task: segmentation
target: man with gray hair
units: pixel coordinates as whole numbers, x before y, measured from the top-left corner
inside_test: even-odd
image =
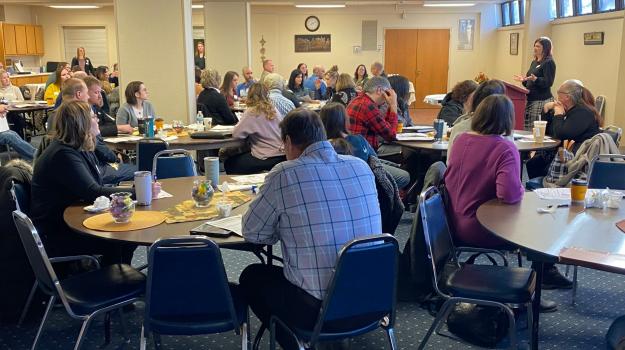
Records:
[[[352,134],[360,134],[367,140],[374,149],[378,149],[378,138],[380,137],[386,141],[391,141],[395,140],[398,121],[397,112],[397,96],[386,78],[377,76],[369,79],[363,88],[363,93],[354,98],[347,108],[347,113],[349,117],[350,123],[349,129]],[[380,107],[386,103],[389,105],[385,112],[382,112]]]
[[[384,71],[384,68],[382,63],[378,61],[377,61],[373,63],[372,64],[370,69],[372,76],[379,76],[386,77],[386,75]]]
[[[281,116],[284,116],[292,110],[295,109],[295,105],[288,98],[283,95],[284,85],[284,81],[283,77],[276,73],[272,73],[267,75],[262,83],[263,83],[269,92],[269,99],[272,105],[277,109]]]

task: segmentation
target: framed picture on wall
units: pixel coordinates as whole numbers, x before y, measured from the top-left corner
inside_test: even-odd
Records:
[[[510,33],[510,47],[509,51],[510,55],[518,55],[518,49],[519,33]]]
[[[331,52],[331,34],[316,34],[312,35],[294,35],[294,44],[295,52]]]
[[[458,50],[473,50],[474,37],[475,27],[475,19],[459,19],[458,36],[458,47],[457,45]]]

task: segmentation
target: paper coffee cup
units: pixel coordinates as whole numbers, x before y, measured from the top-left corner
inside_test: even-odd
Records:
[[[211,186],[216,187],[219,183],[219,157],[204,157],[204,167],[206,179],[211,180]]]

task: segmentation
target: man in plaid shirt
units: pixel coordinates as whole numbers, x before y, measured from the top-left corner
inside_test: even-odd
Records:
[[[275,315],[293,326],[311,330],[316,320],[337,260],[339,250],[348,242],[357,237],[382,233],[381,217],[373,173],[365,162],[352,156],[338,155],[327,140],[323,124],[316,112],[297,108],[288,114],[280,124],[287,161],[275,166],[267,176],[258,196],[253,200],[243,219],[243,236],[247,242],[272,245],[280,241],[285,267],[257,264],[248,266],[240,275],[240,287],[251,308],[264,325],[269,325],[270,315]],[[283,348],[290,349],[294,346],[292,338],[279,330],[277,337]]]
[[[397,95],[392,89],[388,79],[380,76],[376,76],[369,79],[363,88],[363,92],[353,99],[347,108],[347,112],[350,124],[349,129],[352,134],[360,134],[368,141],[373,148],[377,150],[378,146],[378,136],[387,141],[395,141],[398,120],[397,113]],[[380,108],[385,102],[389,105],[384,115]]]

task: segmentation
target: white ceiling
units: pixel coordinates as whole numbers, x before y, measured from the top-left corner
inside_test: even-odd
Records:
[[[319,3],[339,3],[351,6],[382,5],[420,5],[424,3],[424,0],[349,0],[342,1],[330,0],[292,0],[288,1],[274,0],[229,0],[232,2],[244,2],[248,1],[254,5],[293,5],[297,3],[304,3],[308,4]],[[92,1],[86,0],[2,0],[1,3],[5,5],[32,5],[36,6],[59,5],[89,5],[112,6],[114,1],[108,0],[96,0]],[[462,2],[469,2],[478,4],[499,3],[506,0],[432,0],[439,2],[451,2],[455,3]],[[194,4],[200,4],[205,1],[193,1]]]

